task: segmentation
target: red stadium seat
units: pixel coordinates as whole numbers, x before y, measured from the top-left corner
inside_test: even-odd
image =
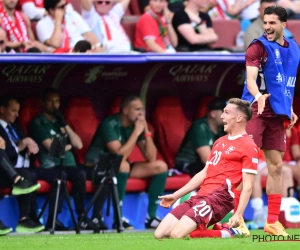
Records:
[[[192,123],[185,117],[181,104],[179,97],[164,97],[159,100],[153,115],[153,124],[156,132],[155,134],[156,144],[163,155],[169,167],[169,168],[173,168],[175,163],[175,156],[185,135],[186,132]]]
[[[131,0],[129,5],[129,9],[131,10],[132,15],[140,15],[142,14],[139,2],[139,0]]]
[[[288,20],[287,23],[287,29],[292,33],[295,40],[299,45],[300,43],[300,28],[299,30],[300,24],[300,20]]]
[[[81,13],[81,1],[79,0],[70,0],[70,2],[72,5],[75,11],[77,11],[80,15]]]
[[[122,98],[123,97],[120,96],[116,97],[113,101],[113,103],[112,103],[108,112],[108,115],[112,115],[118,113],[120,109],[120,105],[122,100]]]
[[[31,121],[42,112],[42,109],[40,104],[40,100],[37,98],[31,98],[33,99],[28,99],[22,104],[21,109],[19,115],[19,122],[21,125],[26,134],[28,133],[28,128]]]
[[[206,96],[201,99],[197,110],[195,116],[196,119],[201,118],[207,114],[207,110],[209,102],[215,98],[214,96]]]
[[[210,46],[215,49],[217,48],[232,49],[236,48],[236,38],[241,29],[240,25],[240,21],[238,19],[235,19],[231,20],[212,20],[213,28],[218,36],[218,40],[214,43]]]
[[[9,188],[0,188],[0,196],[9,195],[11,194],[11,189]]]
[[[184,174],[182,175],[181,175],[169,177],[167,179],[165,190],[166,191],[175,191],[184,186],[191,178],[189,175],[185,174]]]
[[[91,100],[88,98],[74,98],[70,100],[65,111],[65,117],[69,124],[80,137],[83,143],[83,148],[80,150],[74,150],[74,153],[77,163],[81,164],[85,164],[85,156],[90,143],[94,135],[98,125],[99,121],[96,116],[93,108]]]
[[[139,18],[138,16],[124,16],[121,23],[124,29],[130,40],[131,44],[133,44],[135,39],[135,36],[136,24]]]

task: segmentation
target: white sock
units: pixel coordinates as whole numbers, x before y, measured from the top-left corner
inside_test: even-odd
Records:
[[[251,206],[254,211],[257,211],[262,209],[264,204],[262,198],[252,198],[250,201]]]
[[[231,234],[226,230],[221,230],[220,229],[222,238],[230,238],[231,236]]]

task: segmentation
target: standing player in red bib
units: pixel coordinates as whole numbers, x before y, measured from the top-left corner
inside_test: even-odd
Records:
[[[167,215],[159,225],[154,234],[155,238],[182,238],[188,236],[200,238],[201,237],[220,237],[218,238],[231,237],[238,232],[232,228],[239,226],[239,221],[242,216],[252,192],[254,177],[257,172],[258,158],[258,149],[252,139],[247,135],[245,130],[246,124],[252,117],[252,113],[250,103],[236,98],[231,98],[228,102],[221,117],[224,123],[224,130],[229,134],[222,137],[216,141],[212,149],[211,154],[205,168],[191,179],[186,185],[174,193],[169,195],[161,196],[162,199],[160,203],[162,207],[169,208],[177,199],[194,190],[200,188],[197,194],[178,206]],[[234,208],[234,195],[233,191],[242,181],[243,187],[238,208],[235,213],[230,219],[228,224],[224,224],[217,230],[207,230],[208,227],[218,222],[224,218],[226,214]]]
[[[268,171],[268,175],[266,187],[266,192],[268,196],[268,216],[264,227],[264,231],[273,235],[277,235],[288,236],[284,228],[279,221],[279,217],[282,195],[282,158],[286,149],[286,142],[284,124],[284,118],[290,120],[289,128],[293,127],[299,117],[294,113],[292,107],[299,62],[300,54],[299,46],[294,39],[284,38],[283,31],[287,24],[287,10],[277,5],[267,7],[264,11],[264,15],[263,20],[265,33],[250,44],[245,54],[246,62],[247,77],[245,83],[242,99],[250,102],[252,106],[253,117],[247,125],[247,133],[251,136],[258,147],[263,149],[267,164]]]

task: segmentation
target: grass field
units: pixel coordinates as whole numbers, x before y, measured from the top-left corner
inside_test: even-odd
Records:
[[[251,236],[248,238],[211,239],[183,239],[177,240],[173,239],[157,240],[153,238],[153,233],[149,232],[139,232],[129,233],[125,232],[120,234],[115,233],[95,234],[84,234],[78,235],[70,234],[48,235],[44,234],[40,235],[14,236],[6,236],[0,237],[0,250],[12,250],[16,249],[29,250],[60,250],[87,249],[120,250],[124,249],[133,250],[186,250],[215,249],[230,250],[246,250],[250,249],[261,250],[269,249],[280,250],[280,248],[285,250],[290,249],[300,249],[300,241],[296,242],[254,242]],[[267,235],[261,230],[257,230],[255,231],[251,231],[252,235]],[[286,230],[291,235],[300,235],[300,230]]]

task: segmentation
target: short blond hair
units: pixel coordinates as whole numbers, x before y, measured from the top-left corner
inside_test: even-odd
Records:
[[[249,102],[244,100],[242,100],[238,98],[233,98],[229,99],[228,103],[236,105],[238,110],[242,112],[246,117],[247,123],[252,117],[252,110]]]

